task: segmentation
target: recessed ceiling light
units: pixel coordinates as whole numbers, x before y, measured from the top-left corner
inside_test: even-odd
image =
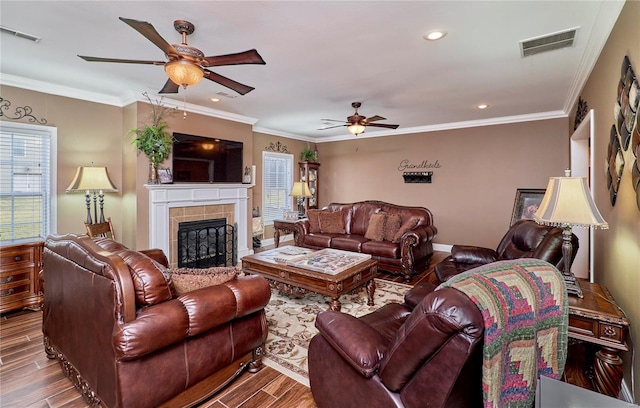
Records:
[[[209,99],[213,102],[219,102],[220,100],[221,99],[217,98],[213,97],[215,98],[211,98]]]
[[[487,104],[480,104],[475,107],[478,109],[486,109],[491,105]]]
[[[425,39],[431,41],[435,41],[440,39],[446,36],[447,32],[443,30],[434,30],[427,33],[422,37]]]

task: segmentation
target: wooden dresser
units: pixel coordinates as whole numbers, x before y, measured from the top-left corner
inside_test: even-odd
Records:
[[[0,313],[3,313],[24,308],[39,308],[42,302],[42,295],[38,277],[39,272],[42,267],[43,242],[28,243],[2,246],[0,249]]]

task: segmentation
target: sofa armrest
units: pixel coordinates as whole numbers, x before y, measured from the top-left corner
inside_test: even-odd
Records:
[[[140,309],[135,319],[129,323],[119,324],[114,334],[113,341],[118,360],[128,360],[140,357],[183,340],[188,337],[195,336],[238,318],[262,310],[270,300],[271,292],[267,281],[259,276],[253,275],[238,278],[220,285],[207,287],[192,291],[174,299]]]
[[[454,245],[451,251],[451,257],[454,262],[469,264],[485,264],[499,261],[497,252],[495,250],[488,248],[472,246]]]
[[[331,311],[326,311],[318,314],[315,325],[319,332],[336,351],[356,370],[366,378],[371,378],[378,368],[387,346],[387,340],[378,332],[370,326],[350,315]]]
[[[422,282],[417,284],[405,294],[404,299],[406,305],[413,309],[430,293],[436,289],[437,285],[427,282]]]

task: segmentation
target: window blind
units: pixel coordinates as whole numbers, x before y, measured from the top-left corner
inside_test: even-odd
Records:
[[[293,182],[293,155],[280,153],[263,152],[263,218],[265,225],[271,225],[275,219],[282,219],[284,211],[291,210],[292,206],[292,199],[289,195]]]
[[[44,239],[51,232],[52,218],[52,141],[54,134],[47,127],[31,125],[7,124],[4,122],[0,124],[0,242],[5,243],[16,241]]]

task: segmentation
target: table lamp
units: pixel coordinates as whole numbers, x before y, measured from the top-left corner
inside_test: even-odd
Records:
[[[565,177],[551,177],[539,208],[533,217],[539,224],[561,227],[563,231],[563,274],[568,293],[582,298],[583,296],[579,283],[571,271],[572,246],[571,239],[573,226],[608,229],[608,225],[599,212],[591,196],[586,177],[570,177],[570,170],[565,170]]]
[[[300,181],[298,182],[294,182],[293,186],[289,195],[297,198],[298,212],[299,218],[303,218],[305,214],[304,206],[303,204],[304,198],[312,197],[308,184],[305,182]]]
[[[94,221],[98,223],[97,204],[99,196],[100,214],[99,222],[105,222],[103,210],[104,202],[104,192],[119,192],[110,179],[106,167],[78,167],[75,175],[72,181],[65,191],[69,193],[84,191],[87,210],[87,224],[93,224],[91,213],[91,204],[90,195],[93,191]]]

